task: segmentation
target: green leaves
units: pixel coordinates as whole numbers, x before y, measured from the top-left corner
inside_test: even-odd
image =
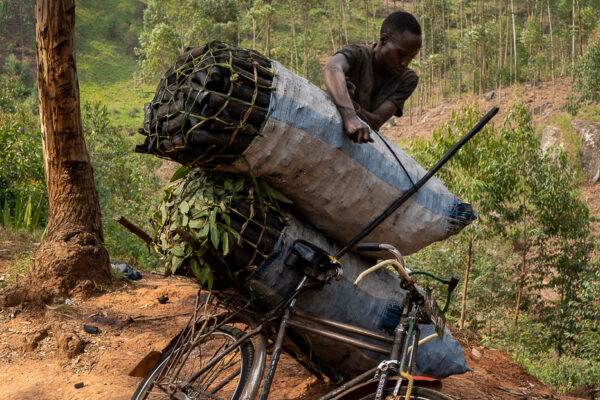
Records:
[[[182,166],[174,173],[170,180],[170,182],[174,182],[187,176],[189,172],[189,167],[183,166]]]
[[[524,258],[526,267],[520,315],[538,325],[540,332],[535,335],[536,346],[544,352],[552,350],[559,354],[568,350],[575,354],[583,355],[584,343],[598,336],[585,331],[585,320],[580,315],[599,315],[599,310],[583,297],[590,285],[598,288],[594,272],[598,267],[591,258],[593,247],[590,231],[587,205],[580,198],[575,171],[570,167],[566,153],[560,148],[543,153],[533,127],[528,110],[520,103],[509,109],[499,129],[489,125],[457,154],[441,172],[442,179],[451,191],[472,202],[480,217],[478,223],[451,239],[425,249],[411,259],[409,264],[418,269],[420,265],[438,272],[447,271],[448,265],[464,269],[468,236],[473,235],[473,250],[468,303],[469,321],[472,327],[485,326],[491,321],[500,321],[508,315],[513,316],[516,294],[520,286],[520,271]],[[413,154],[427,166],[438,158],[476,122],[480,115],[474,107],[468,107],[453,116],[453,121],[433,133],[433,141],[427,143],[421,142],[411,148]],[[556,300],[540,299],[539,292],[556,294]],[[502,335],[493,329],[486,335]]]
[[[180,170],[174,174],[174,184],[166,189],[162,201],[153,217],[153,221],[156,227],[155,241],[160,243],[162,253],[165,257],[167,270],[172,274],[192,275],[201,283],[212,287],[213,275],[210,266],[205,259],[206,255],[225,257],[230,253],[232,241],[240,244],[243,236],[232,227],[232,219],[229,205],[235,199],[254,198],[270,209],[280,210],[278,204],[292,202],[280,192],[264,182],[249,177],[224,175],[193,170],[184,171]],[[179,236],[179,228],[196,240],[193,247]],[[254,207],[262,207],[255,203]]]

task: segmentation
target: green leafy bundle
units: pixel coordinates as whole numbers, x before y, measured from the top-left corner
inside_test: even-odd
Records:
[[[283,206],[292,202],[281,193],[264,182],[251,177],[207,172],[197,169],[189,171],[186,167],[181,167],[171,179],[176,182],[166,189],[162,200],[153,217],[153,222],[156,228],[154,236],[157,251],[165,256],[167,274],[190,275],[212,289],[214,269],[219,267],[216,261],[226,263],[233,271],[252,270],[261,261],[267,258],[285,226],[285,215]]]

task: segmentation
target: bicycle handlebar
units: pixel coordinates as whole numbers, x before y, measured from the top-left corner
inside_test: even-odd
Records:
[[[411,277],[418,274],[425,275],[430,277],[448,286],[448,293],[443,312],[446,312],[449,306],[451,295],[454,290],[457,286],[460,280],[460,276],[453,274],[450,279],[444,280],[429,272],[423,271],[412,271],[406,267],[401,253],[393,246],[385,243],[360,243],[356,245],[356,251],[379,251],[384,250],[389,252],[395,256],[396,260],[391,259],[380,262],[364,271],[358,276],[353,284],[356,287],[361,280],[366,276],[387,265],[393,265],[405,281],[409,282],[413,282]]]

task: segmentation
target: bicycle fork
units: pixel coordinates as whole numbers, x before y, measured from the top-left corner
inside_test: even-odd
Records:
[[[408,318],[408,322],[400,322],[395,330],[394,340],[392,350],[390,356],[390,360],[385,360],[378,366],[376,376],[378,375],[378,384],[375,397],[375,400],[382,400],[384,395],[384,391],[389,377],[391,373],[399,372],[400,377],[394,390],[394,396],[397,396],[399,390],[402,382],[402,378],[410,378],[410,375],[404,372],[404,368],[409,347],[409,343],[416,323],[416,318],[408,316],[411,306],[408,301],[403,308],[402,315],[399,321],[406,321]],[[415,351],[411,351],[409,363],[411,367],[414,362],[413,355]],[[412,385],[409,385],[409,390],[406,397],[410,398],[410,391]],[[399,362],[401,347],[402,345],[402,356]],[[411,372],[412,368],[409,368],[409,373]],[[415,331],[415,338],[417,336]]]

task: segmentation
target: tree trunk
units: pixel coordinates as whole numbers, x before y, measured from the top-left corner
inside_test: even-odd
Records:
[[[294,72],[298,74],[298,55],[296,35],[295,24],[295,12],[294,7],[293,0],[289,0],[288,2],[290,10],[291,18],[292,44],[293,42],[293,60],[295,68]],[[292,65],[292,62],[290,62],[290,65]]]
[[[553,82],[555,80],[555,76],[554,53],[553,32],[551,13],[550,5],[549,0],[547,0],[547,7],[549,22],[550,36],[550,40],[551,62],[551,72]]]
[[[307,42],[308,18],[308,12],[304,12],[303,15],[302,21],[303,35],[303,71],[304,75],[303,76],[308,79],[308,46]]]
[[[266,37],[266,50],[265,52],[267,57],[269,58],[271,57],[270,48],[271,28],[271,13],[269,13],[267,20],[267,24],[266,28],[267,32]]]
[[[468,245],[467,262],[464,279],[463,288],[461,307],[461,313],[459,325],[460,329],[464,329],[464,322],[466,314],[466,304],[468,284],[471,264],[472,254],[472,235],[469,236]]]
[[[521,269],[519,285],[516,304],[515,309],[513,325],[517,327],[519,313],[521,302],[522,295],[524,288],[525,284],[526,268],[526,261],[528,245],[527,234],[527,222],[526,205],[525,194],[523,194],[523,202],[522,200],[523,214],[522,216],[523,220],[523,249]]]
[[[365,14],[365,44],[368,45],[369,43],[369,13],[368,0],[364,0]]]
[[[514,317],[513,326],[517,326],[518,322],[519,311],[521,303],[522,294],[524,289],[525,280],[526,266],[526,249],[523,249],[521,269],[519,285],[515,310]]]
[[[48,223],[45,239],[35,253],[32,270],[21,290],[20,301],[31,301],[45,303],[77,293],[85,294],[110,282],[109,256],[103,245],[103,237],[99,204],[89,157],[85,144],[81,125],[79,91],[74,50],[75,0],[35,0],[36,28],[36,44],[39,104],[45,172],[49,200]]]
[[[571,73],[574,80],[575,60],[575,0],[573,0],[572,3],[572,22],[571,26],[572,34],[571,59],[571,67],[572,65]]]
[[[458,76],[458,97],[460,100],[462,93],[462,71],[463,55],[462,51],[463,33],[463,1],[459,0],[459,9],[460,31],[460,41],[461,43],[458,47],[459,54],[458,61],[458,72],[457,70]]]
[[[579,48],[579,57],[583,57],[583,49],[582,30],[583,32],[582,25],[580,6],[579,1],[577,1],[578,24],[578,36],[579,42],[578,40]]]
[[[252,19],[252,49],[255,50],[256,50],[256,20],[253,14]]]
[[[512,19],[513,37],[514,65],[515,79],[514,78],[515,85],[518,81],[518,60],[516,40],[516,36],[515,17],[513,0],[511,0],[511,11]]]

